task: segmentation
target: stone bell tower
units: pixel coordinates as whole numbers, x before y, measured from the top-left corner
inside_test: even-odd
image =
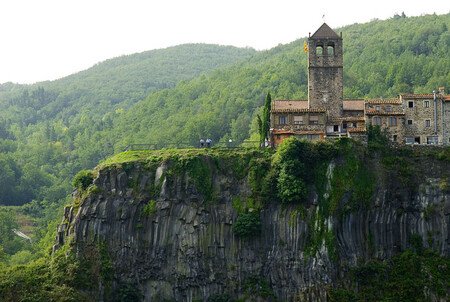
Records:
[[[343,47],[342,38],[325,23],[312,35],[308,39],[308,96],[309,108],[325,108],[327,111],[327,124],[342,116],[343,108]]]

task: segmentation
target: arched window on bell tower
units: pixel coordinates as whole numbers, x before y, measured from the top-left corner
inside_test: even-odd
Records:
[[[329,43],[327,46],[327,55],[330,56],[334,56],[335,50],[334,52],[334,47],[335,47],[334,43]]]
[[[318,44],[317,46],[316,44],[316,55],[321,56],[325,55],[324,54],[324,49],[322,44]]]

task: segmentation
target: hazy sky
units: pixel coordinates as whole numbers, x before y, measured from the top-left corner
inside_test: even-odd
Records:
[[[318,1],[294,0],[98,0],[0,0],[0,83],[9,81],[23,83],[56,79],[87,68],[98,62],[121,55],[186,43],[210,43],[243,47],[248,46],[261,50],[273,47],[280,43],[287,43],[307,35],[321,25],[323,14],[327,23],[333,28],[349,24],[365,22],[375,18],[386,19],[404,11],[407,16],[413,16],[432,13],[442,14],[450,12],[450,1],[440,0],[375,0],[371,1],[357,0],[322,0]]]

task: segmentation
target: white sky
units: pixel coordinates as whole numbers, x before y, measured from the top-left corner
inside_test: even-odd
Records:
[[[258,49],[267,49],[282,43],[287,43],[306,36],[320,26],[325,13],[325,21],[333,28],[349,24],[367,22],[374,18],[385,19],[403,11],[409,16],[433,13],[442,14],[450,12],[450,1],[442,0],[374,0],[370,1],[358,0],[316,0],[310,1],[302,0],[0,0],[0,84],[9,81],[21,83],[28,83],[56,79],[90,67],[96,63],[113,57],[186,43],[210,43],[243,47],[248,46]]]

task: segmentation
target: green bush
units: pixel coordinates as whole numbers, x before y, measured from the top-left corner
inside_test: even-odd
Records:
[[[274,298],[275,296],[273,291],[268,281],[258,276],[253,276],[246,278],[243,283],[243,287],[245,295],[248,297],[255,298],[260,297],[265,299],[266,300],[270,298]]]
[[[283,167],[280,172],[278,179],[277,187],[279,196],[283,204],[284,203],[299,202],[304,200],[307,195],[307,190],[306,186],[304,182],[301,178],[297,177],[291,173],[289,173],[289,169]]]
[[[77,173],[73,179],[72,183],[74,187],[81,190],[85,190],[92,184],[94,177],[93,172],[90,170],[82,170]]]
[[[156,202],[155,200],[151,200],[143,207],[142,212],[144,215],[149,216],[156,213],[157,209],[156,208]]]
[[[261,223],[260,216],[258,211],[251,211],[253,212],[243,213],[239,215],[233,227],[233,231],[236,236],[243,238],[247,238],[258,235],[261,231]]]

